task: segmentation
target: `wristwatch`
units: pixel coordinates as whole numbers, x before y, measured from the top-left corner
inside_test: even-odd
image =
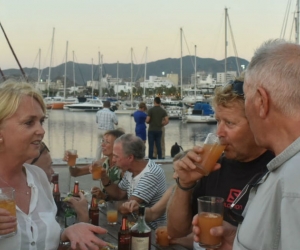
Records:
[[[109,187],[107,186],[111,185],[111,180],[108,180],[110,181],[106,184],[105,185],[103,184],[104,187]]]

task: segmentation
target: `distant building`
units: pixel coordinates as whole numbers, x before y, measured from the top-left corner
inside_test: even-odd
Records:
[[[115,94],[116,93],[121,93],[119,92],[124,91],[126,93],[131,93],[131,90],[133,86],[134,88],[134,83],[132,83],[132,87],[130,86],[130,82],[124,82],[126,83],[121,83],[117,85],[113,86]]]
[[[226,78],[225,76],[225,72],[221,72],[217,73],[217,83],[226,83],[230,81],[235,79],[237,76],[237,72],[235,71],[227,71]]]
[[[149,80],[147,80],[143,82],[140,83],[140,87],[144,88],[156,88],[161,87],[163,86],[167,88],[171,88],[175,84],[167,77],[149,76]]]

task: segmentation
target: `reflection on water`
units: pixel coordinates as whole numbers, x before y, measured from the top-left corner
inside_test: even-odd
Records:
[[[51,110],[45,123],[44,127],[46,132],[44,140],[49,147],[53,158],[62,158],[65,149],[73,148],[77,149],[79,157],[94,157],[96,153],[97,141],[97,127],[95,113],[87,112],[71,112],[67,110]],[[170,149],[175,142],[182,146],[184,150],[191,148],[195,145],[200,145],[204,141],[207,134],[216,131],[216,125],[196,123],[188,124],[178,120],[170,120],[169,124],[166,127],[165,144],[166,142],[166,156],[170,156]],[[119,123],[118,127],[123,128],[126,133],[134,133],[135,123],[131,115],[124,114],[122,115],[118,115]]]

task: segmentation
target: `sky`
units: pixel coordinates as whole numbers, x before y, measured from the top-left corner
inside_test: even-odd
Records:
[[[55,28],[52,58],[52,67],[64,63],[67,54],[68,61],[73,61],[73,50],[75,63],[99,64],[99,51],[103,58],[103,63],[131,63],[131,47],[133,52],[132,56],[134,64],[141,64],[167,58],[180,58],[182,49],[183,56],[188,55],[196,55],[202,58],[213,58],[219,60],[225,59],[225,8],[227,8],[233,36],[238,56],[250,61],[255,49],[266,40],[280,37],[286,10],[289,1],[291,1],[291,8],[288,14],[289,19],[286,30],[286,38],[290,37],[292,26],[292,20],[296,5],[296,0],[133,0],[4,0],[0,0],[0,21],[23,68],[28,67],[39,67],[39,61],[42,68],[49,67],[50,63],[53,28]],[[0,69],[19,68],[10,50],[2,31],[0,30]],[[233,42],[228,24],[228,39],[227,56],[235,56]],[[180,27],[183,31],[181,48],[180,44]],[[39,49],[41,49],[41,61],[38,56]],[[65,48],[68,40],[68,50]]]

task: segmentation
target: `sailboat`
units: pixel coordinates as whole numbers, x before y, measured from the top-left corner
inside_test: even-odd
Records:
[[[63,97],[58,95],[59,96],[51,97],[47,96],[44,100],[47,106],[47,108],[56,109],[64,109],[64,106],[67,104],[78,103],[78,99],[75,97],[67,97],[66,99],[66,83],[67,65],[67,60],[68,46],[68,42],[67,40],[66,47],[66,55],[65,64],[64,83],[64,95]],[[48,82],[50,83],[50,79]],[[52,55],[51,56],[52,58]],[[48,92],[49,94],[49,91]]]

